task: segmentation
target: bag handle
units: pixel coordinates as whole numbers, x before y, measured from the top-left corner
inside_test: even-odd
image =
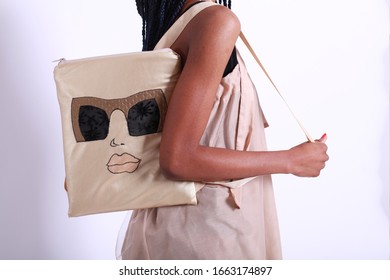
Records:
[[[241,31],[239,36],[250,52],[257,63],[263,71],[268,79],[271,83],[284,102],[291,113],[304,133],[306,137],[310,142],[314,142],[314,140],[305,128],[300,120],[296,116],[284,97],[279,90],[273,81],[263,65],[248,41],[244,35],[242,31]]]
[[[160,49],[166,47],[170,47],[185,27],[191,20],[195,16],[204,9],[217,4],[210,2],[204,2],[198,4],[194,6],[179,18],[173,25],[164,35],[156,45],[155,49]],[[274,83],[259,59],[255,52],[246,38],[241,31],[240,37],[256,61],[280,96],[287,106],[289,110],[310,142],[314,142],[314,139],[310,135],[301,122],[294,113],[289,105],[283,96]]]

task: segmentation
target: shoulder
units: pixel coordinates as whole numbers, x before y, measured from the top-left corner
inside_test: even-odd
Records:
[[[221,5],[215,5],[205,9],[201,12],[200,12],[198,16],[199,18],[206,17],[213,21],[217,21],[227,23],[239,24],[239,20],[238,18],[233,11]]]
[[[195,16],[188,24],[182,33],[172,47],[181,55],[185,61],[188,53],[191,49],[200,50],[204,49],[225,47],[229,49],[233,47],[235,44],[241,29],[240,21],[236,15],[229,9],[220,5],[215,5],[205,9]],[[213,53],[215,50],[209,50]]]
[[[204,10],[195,17],[191,23],[190,21],[189,30],[190,34],[192,34],[189,38],[189,50],[192,47],[198,50],[209,50],[208,54],[222,51],[224,49],[230,54],[238,38],[241,28],[240,22],[236,15],[229,9],[220,5],[215,5]]]
[[[223,6],[219,5],[215,5],[205,9],[198,14],[191,22],[190,25],[195,33],[203,33],[208,31],[213,32],[217,31],[222,32],[227,32],[233,34],[238,34],[241,28],[240,22],[237,16],[229,9]]]

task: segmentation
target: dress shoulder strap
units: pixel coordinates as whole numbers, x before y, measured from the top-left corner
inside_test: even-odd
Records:
[[[212,2],[203,2],[193,6],[178,18],[177,20],[163,36],[160,40],[155,47],[155,50],[165,48],[170,48],[179,36],[190,21],[199,13],[206,8],[216,5],[218,5]]]

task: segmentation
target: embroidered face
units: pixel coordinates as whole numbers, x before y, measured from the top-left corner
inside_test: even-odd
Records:
[[[148,90],[123,98],[111,100],[93,97],[84,97],[74,98],[71,105],[72,125],[75,138],[77,143],[101,141],[105,143],[109,142],[111,149],[106,164],[108,171],[114,174],[127,173],[132,173],[137,170],[141,162],[141,158],[135,154],[139,149],[137,144],[132,142],[137,142],[136,138],[161,132],[167,108],[167,103],[162,90]],[[124,116],[125,123],[120,120],[120,115]],[[118,115],[117,112],[123,113]]]

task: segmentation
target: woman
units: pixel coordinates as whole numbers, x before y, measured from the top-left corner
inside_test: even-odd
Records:
[[[266,151],[264,132],[266,123],[257,100],[257,95],[235,46],[240,30],[240,22],[230,9],[230,1],[223,1],[222,5],[210,5],[194,15],[174,43],[170,47],[180,55],[183,61],[182,73],[171,97],[162,135],[160,154],[160,164],[165,175],[172,180],[190,180],[198,182],[227,181],[255,177],[242,186],[234,189],[221,185],[207,184],[197,192],[198,205],[166,207],[133,211],[122,249],[122,259],[282,259],[278,223],[270,174],[289,174],[308,177],[318,176],[328,160],[324,136],[314,143],[306,142],[285,151]],[[136,0],[138,11],[143,19],[143,50],[152,50],[164,34],[179,16],[188,16],[207,2],[215,1]]]

